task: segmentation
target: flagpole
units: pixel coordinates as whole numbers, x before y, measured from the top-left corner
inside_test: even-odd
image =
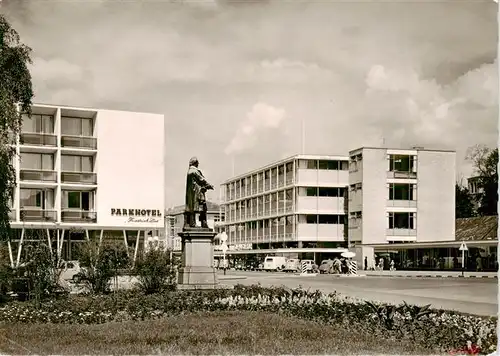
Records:
[[[301,124],[301,144],[302,142],[301,153],[304,154],[305,154],[305,121],[306,120],[302,119]]]

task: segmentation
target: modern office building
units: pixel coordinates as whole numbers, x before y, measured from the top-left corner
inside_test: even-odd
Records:
[[[35,237],[47,240],[62,258],[71,259],[75,243],[96,237],[99,241],[110,238],[118,238],[134,250],[134,256],[148,237],[162,235],[164,227],[164,116],[155,114],[34,104],[31,117],[24,115],[22,131],[15,141],[17,155],[14,161],[17,183],[11,214],[14,241],[11,245],[11,260],[13,264],[19,263],[23,243]]]
[[[184,217],[185,205],[180,205],[167,210],[165,214],[166,218],[165,220],[166,226],[165,230],[168,237],[169,245],[175,251],[182,251],[181,237],[178,235],[182,230],[184,222]],[[210,228],[214,229],[215,232],[219,233],[223,231],[224,213],[221,209],[220,205],[212,202],[207,201],[207,223]]]
[[[329,253],[343,251],[347,235],[346,202],[345,197],[349,176],[348,165],[350,159],[346,156],[297,155],[230,179],[223,183],[221,189],[226,194],[223,205],[226,219],[225,225],[228,236],[228,245],[242,254],[249,253],[276,253],[280,254],[305,253]]]
[[[409,150],[364,147],[350,152],[349,175],[349,241],[357,253],[358,263],[362,263],[367,256],[369,268],[374,266],[374,248],[389,244],[414,244],[430,242],[455,241],[455,202],[456,156],[454,151],[446,151],[430,150],[416,147]]]

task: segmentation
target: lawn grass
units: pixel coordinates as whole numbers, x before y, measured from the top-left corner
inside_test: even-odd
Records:
[[[300,354],[304,355],[323,354],[416,354],[420,355],[429,354],[429,350],[422,349],[417,345],[393,340],[381,340],[365,333],[348,332],[341,327],[328,326],[313,322],[276,314],[253,312],[215,312],[172,317],[149,321],[112,323],[96,325],[31,324],[0,324],[0,354],[60,354],[79,355],[83,354],[116,355],[194,354],[198,355],[279,354]]]

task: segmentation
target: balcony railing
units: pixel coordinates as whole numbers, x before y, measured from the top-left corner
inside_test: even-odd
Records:
[[[62,213],[62,221],[65,222],[80,222],[95,223],[97,220],[97,216],[96,212],[91,211],[79,210],[63,210]]]
[[[48,146],[57,146],[57,140],[56,135],[47,133],[20,133],[20,145],[27,145]]]
[[[64,135],[61,138],[61,146],[64,147],[83,148],[90,149],[94,150],[97,149],[97,139],[93,137],[74,136]]]
[[[400,171],[390,171],[388,172],[387,173],[387,178],[392,179],[415,179],[417,178],[417,174],[416,172]]]
[[[387,206],[390,207],[396,207],[409,208],[413,208],[417,207],[417,201],[415,200],[389,200],[391,199],[387,200]]]
[[[88,184],[97,184],[97,177],[95,173],[85,172],[61,172],[61,182],[64,183]]]
[[[22,169],[20,172],[20,177],[21,181],[30,181],[51,182],[57,182],[57,174],[55,171],[45,170],[38,170]]]
[[[30,209],[21,209],[20,212],[21,221],[34,222],[56,222],[57,214],[55,210]]]
[[[417,233],[416,229],[404,228],[396,228],[392,229],[388,228],[387,230],[386,228],[386,236],[415,236],[418,234]]]

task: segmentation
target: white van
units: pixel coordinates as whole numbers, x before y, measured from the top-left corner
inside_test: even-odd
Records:
[[[287,261],[286,257],[278,256],[267,256],[264,261],[264,264],[263,269],[266,271],[279,271],[284,269]]]

